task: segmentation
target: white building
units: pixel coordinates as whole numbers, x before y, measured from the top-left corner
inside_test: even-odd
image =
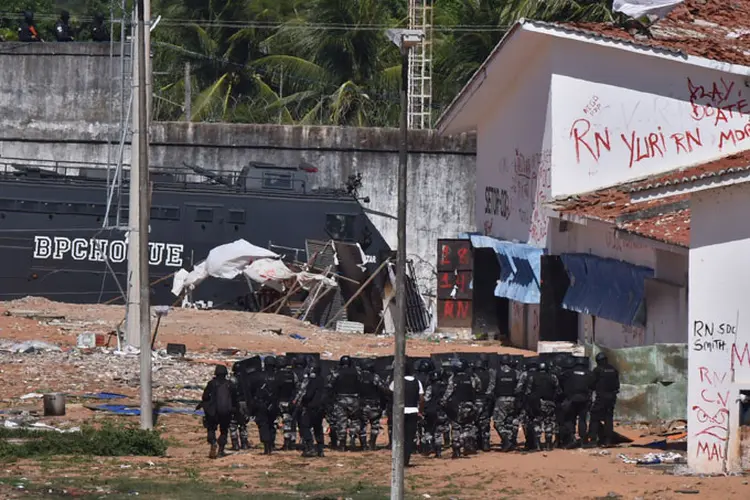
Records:
[[[577,339],[615,347],[665,342],[689,342],[689,463],[700,472],[722,472],[750,463],[750,425],[747,406],[740,402],[741,391],[750,391],[750,330],[742,331],[743,317],[750,317],[745,292],[750,292],[750,267],[745,263],[750,245],[750,187],[746,184],[691,194],[699,188],[750,178],[750,66],[750,52],[741,36],[706,18],[696,22],[683,12],[659,22],[653,30],[661,36],[634,42],[631,35],[612,27],[602,29],[614,37],[570,27],[523,21],[513,27],[439,120],[438,127],[444,135],[477,130],[477,226],[494,239],[531,244],[545,250],[545,258],[559,254],[569,279],[562,300],[550,292],[545,304],[544,261],[536,286],[542,285],[541,304],[511,305],[511,319],[539,309],[542,335],[566,336],[545,324],[563,319],[562,308],[582,312],[577,319]],[[524,344],[530,345],[536,332],[526,330]]]

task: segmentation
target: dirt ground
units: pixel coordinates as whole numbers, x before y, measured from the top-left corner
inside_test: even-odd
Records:
[[[213,461],[206,458],[208,450],[199,417],[188,415],[160,415],[155,426],[170,442],[167,458],[126,457],[116,458],[83,457],[17,461],[0,464],[0,498],[39,497],[120,498],[116,492],[150,498],[383,498],[387,497],[390,478],[390,455],[387,450],[345,453],[327,452],[325,458],[302,459],[297,452],[280,452],[265,458],[258,448]],[[604,450],[557,450],[545,453],[499,453],[497,436],[493,436],[495,450],[458,460],[415,457],[406,474],[407,498],[499,499],[566,498],[675,499],[690,496],[721,499],[750,498],[748,477],[698,477],[679,474],[680,467],[649,467],[623,463],[618,454],[637,457],[654,450],[626,446]],[[137,373],[137,357],[118,357],[108,351],[87,355],[74,347],[78,333],[111,331],[124,315],[123,307],[60,304],[41,299],[25,299],[0,304],[0,327],[0,341],[8,343],[39,339],[59,346],[66,352],[47,355],[6,353],[0,356],[0,408],[42,412],[40,398],[19,399],[29,392],[63,391],[69,394],[66,416],[41,418],[50,425],[65,426],[109,420],[137,424],[138,417],[118,416],[85,408],[86,401],[75,398],[88,392],[109,391],[131,397],[114,403],[137,405],[137,384],[120,373],[127,364]],[[344,354],[363,356],[392,353],[392,338],[334,333],[286,317],[238,312],[174,310],[161,320],[156,348],[164,347],[169,342],[185,343],[192,361],[168,361],[155,374],[155,397],[196,399],[212,368],[212,360],[227,361],[222,349],[240,349],[241,353],[320,352],[334,360]],[[456,351],[524,352],[494,343],[427,338],[408,341],[407,353],[411,355]],[[619,432],[640,442],[648,441],[649,428],[619,426]],[[253,444],[258,444],[257,432],[251,427]],[[293,334],[302,335],[305,340],[292,339]],[[167,482],[167,490],[156,486]]]

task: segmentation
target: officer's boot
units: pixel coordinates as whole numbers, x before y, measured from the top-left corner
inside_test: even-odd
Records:
[[[225,452],[225,444],[219,444],[218,448],[218,452],[217,456],[218,458],[222,458],[227,456]]]
[[[247,437],[242,437],[241,436],[240,441],[241,447],[240,445],[241,450],[248,450],[252,447],[251,446]]]
[[[365,451],[368,449],[367,436],[365,435],[363,435],[359,437],[360,447],[361,451]]]
[[[502,443],[501,452],[509,452],[512,448],[513,447],[512,443],[509,439],[505,438],[503,438]]]
[[[438,443],[434,443],[433,445],[436,459],[437,458],[441,458],[442,454],[442,445]]]
[[[216,442],[210,445],[209,459],[216,459],[217,457],[218,450]]]
[[[271,455],[273,446],[272,445],[271,443],[265,442],[264,443],[264,450],[263,454],[266,455]]]
[[[316,453],[312,441],[307,441],[307,440],[303,442],[304,446],[304,450],[302,454],[302,457],[315,457]]]
[[[460,447],[453,446],[452,451],[452,459],[456,459],[461,458],[461,451]]]
[[[482,439],[482,450],[486,452],[490,451],[491,450],[491,446],[490,441],[488,438],[484,437]]]
[[[349,438],[349,447],[350,451],[356,451],[357,447],[356,445],[357,437],[354,435],[350,435]]]
[[[370,436],[369,445],[369,449],[373,451],[377,450],[376,449],[377,435],[372,435]]]
[[[322,443],[317,443],[316,448],[318,457],[324,457],[324,444]]]
[[[238,451],[240,450],[240,446],[239,441],[237,437],[233,435],[231,438],[231,447],[232,451]]]

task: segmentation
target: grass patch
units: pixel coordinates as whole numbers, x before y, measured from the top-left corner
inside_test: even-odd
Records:
[[[56,455],[113,456],[165,456],[168,443],[156,432],[130,427],[116,427],[111,424],[105,424],[99,429],[84,427],[80,432],[62,433],[51,431],[36,431],[25,429],[0,429],[0,460],[47,457]],[[16,444],[8,441],[9,439],[21,441]]]

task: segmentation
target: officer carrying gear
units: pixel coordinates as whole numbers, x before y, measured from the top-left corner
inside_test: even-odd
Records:
[[[620,387],[619,373],[608,361],[607,356],[601,352],[595,357],[597,365],[592,372],[592,386],[594,393],[594,398],[590,413],[589,446],[598,440],[599,446],[611,446],[614,432],[613,414]]]
[[[520,413],[518,387],[519,373],[511,367],[512,361],[510,355],[505,354],[500,356],[500,368],[497,372],[494,391],[495,401],[493,415],[494,427],[501,439],[501,451],[507,452],[514,448],[517,442]]]
[[[480,381],[481,385],[479,390],[476,395],[475,403],[476,415],[475,433],[479,442],[478,443],[483,451],[489,451],[491,439],[490,432],[490,427],[494,401],[493,395],[496,381],[495,378],[495,370],[489,368],[489,360],[486,354],[482,354],[477,362],[473,364],[474,373]]]
[[[559,393],[559,383],[557,377],[550,373],[545,363],[538,363],[538,371],[530,371],[527,381],[525,393],[525,405],[528,416],[531,420],[533,436],[533,446],[537,451],[542,449],[541,436],[545,436],[544,448],[551,450],[556,432],[557,421],[556,416],[556,403]]]
[[[94,16],[94,21],[91,26],[92,40],[96,42],[106,42],[110,41],[110,38],[108,30],[104,22],[104,16],[100,13],[96,13]]]
[[[258,428],[260,439],[263,443],[264,447],[264,454],[271,454],[274,448],[276,433],[275,422],[278,415],[278,411],[279,377],[276,370],[277,363],[275,356],[268,356],[263,360],[264,366],[263,377],[258,381],[259,387],[253,391],[255,398],[255,404],[256,424]]]
[[[55,34],[57,42],[69,42],[74,41],[73,30],[69,22],[70,16],[67,10],[62,10],[60,16],[60,17],[57,21],[55,27]]]
[[[278,398],[279,414],[282,419],[282,423],[284,440],[282,451],[293,450],[296,445],[296,428],[293,415],[294,411],[292,402],[295,397],[298,386],[298,380],[296,374],[292,369],[286,356],[277,356],[277,363],[278,387]]]
[[[204,408],[204,426],[207,430],[207,438],[210,448],[209,458],[213,459],[224,456],[230,422],[233,414],[237,407],[236,395],[230,382],[227,378],[228,372],[226,366],[217,365],[215,369],[215,376],[207,385],[203,393],[201,402],[196,409]],[[218,451],[217,446],[216,432],[217,428],[221,429],[218,441]]]
[[[30,11],[23,11],[23,18],[18,29],[18,37],[20,42],[38,42],[43,41],[39,35],[34,22],[34,14]]]
[[[430,373],[434,370],[434,365],[431,360],[423,359],[416,362],[416,373],[414,374],[415,378],[419,381],[423,388],[428,386]],[[425,425],[424,418],[420,416],[417,423],[417,434],[418,444],[417,448],[420,453],[428,453],[431,449],[431,445],[425,443]]]
[[[359,437],[362,449],[369,447],[370,450],[375,450],[378,436],[381,430],[381,426],[380,422],[382,415],[382,411],[381,402],[386,388],[381,378],[375,371],[375,364],[373,360],[369,359],[364,361],[362,366],[360,390],[361,414],[361,425]],[[370,427],[369,445],[367,439],[367,429],[368,423]]]
[[[579,444],[586,445],[588,436],[587,429],[587,418],[590,405],[591,395],[592,375],[588,366],[588,360],[584,359],[576,361],[572,358],[568,358],[565,363],[566,368],[563,372],[561,382],[564,398],[561,408],[563,415],[563,428],[561,432],[562,444],[567,448],[574,448]],[[576,422],[578,426],[578,440],[576,440]]]
[[[465,359],[460,359],[453,365],[454,371],[448,382],[446,391],[441,400],[441,405],[446,408],[446,412],[451,420],[453,458],[459,458],[462,453],[467,454],[475,451],[476,436],[474,434],[474,423],[476,419],[476,410],[474,404],[477,392],[481,390],[481,382],[475,375],[468,372],[469,365]]]
[[[347,439],[347,432],[349,437],[349,449],[355,449],[357,437],[360,431],[361,425],[359,421],[360,417],[359,397],[360,393],[360,374],[349,356],[341,356],[338,370],[332,373],[328,380],[327,387],[331,392],[334,399],[333,411],[339,450],[346,451]]]
[[[238,406],[233,413],[229,428],[229,433],[233,451],[237,451],[241,449],[246,450],[250,448],[247,426],[249,419],[249,413],[247,407],[247,402],[243,388],[242,377],[244,375],[242,366],[239,362],[235,362],[232,368],[232,374],[229,379],[232,385],[232,389],[238,402]]]
[[[320,366],[314,358],[310,358],[298,391],[293,401],[299,421],[300,433],[302,437],[304,450],[302,454],[303,457],[324,456],[324,450],[323,415],[325,407],[325,400],[326,394]],[[313,449],[313,437],[316,445]]]
[[[424,398],[425,444],[431,448],[437,458],[441,457],[445,434],[450,432],[450,422],[444,408],[440,404],[441,400],[444,395],[447,388],[447,381],[443,379],[442,375],[440,371],[434,371],[430,373],[430,379],[426,389]]]

